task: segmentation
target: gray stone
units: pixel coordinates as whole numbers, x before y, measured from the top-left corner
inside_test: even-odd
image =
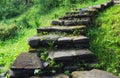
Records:
[[[63,25],[66,26],[76,26],[77,25],[77,21],[73,20],[65,20]]]
[[[74,59],[79,57],[80,59],[78,60],[88,60],[92,58],[91,56],[95,57],[94,56],[94,55],[91,51],[87,50],[77,50],[73,49],[71,50],[63,50],[53,51],[49,52],[49,58],[53,59],[54,60],[59,62],[60,61],[64,62],[67,61],[73,61]],[[86,57],[86,56],[90,56],[91,57]]]
[[[91,17],[91,15],[89,14],[83,14],[79,13],[79,14],[68,15],[61,17],[64,21],[64,19],[75,18],[84,18]]]
[[[98,10],[93,8],[83,8],[79,10],[82,11],[85,13],[90,13],[88,14],[94,15],[98,13]]]
[[[89,38],[84,36],[74,36],[73,39],[73,43],[74,47],[79,48],[88,48],[89,46]]]
[[[73,38],[67,37],[62,37],[58,39],[58,48],[68,48],[72,47],[73,40],[71,39]]]
[[[85,33],[86,29],[86,26],[84,25],[80,25],[82,26],[72,26],[68,27],[62,26],[54,26],[42,28],[38,28],[37,31],[39,33],[46,32],[50,33],[51,32],[56,32],[69,33],[73,33],[75,29],[76,30],[79,30],[81,34]]]
[[[55,35],[49,34],[51,35],[45,35],[40,37],[41,42],[40,45],[40,46],[44,47],[48,47],[55,46],[57,43],[59,37],[60,39],[60,36],[59,35]]]
[[[43,69],[42,61],[40,59],[37,55],[37,53],[21,53],[16,59],[13,64],[11,68],[12,70],[17,69]]]
[[[37,69],[43,69],[44,67],[42,62],[38,56],[37,53],[21,53],[16,59],[13,64],[10,71],[10,78],[28,78],[30,76],[34,75],[34,70]]]
[[[57,21],[53,21],[52,20],[51,25],[62,25],[63,21],[59,21],[61,20]]]
[[[66,66],[62,69],[64,69],[64,71],[69,70],[70,71],[74,71],[80,68],[78,67],[80,66]]]
[[[67,43],[72,42],[72,38],[68,37],[62,37],[58,39],[58,43],[64,43],[69,42]]]
[[[104,5],[94,5],[96,6],[91,7],[100,11],[103,10]]]
[[[47,76],[35,77],[29,77],[32,78],[69,78],[69,76],[62,74],[58,74],[60,75],[51,76]]]
[[[89,43],[89,38],[85,36],[74,36],[73,39],[73,43]]]
[[[120,0],[114,0],[113,2],[116,4],[120,4]]]
[[[63,25],[66,26],[70,26],[83,25],[88,25],[90,23],[90,19],[88,18],[83,18],[85,19],[75,20],[65,20]]]
[[[33,37],[32,37],[28,39],[28,43],[30,46],[30,47],[34,48],[38,48],[39,47],[40,39],[39,37],[35,36]]]
[[[96,69],[94,69],[90,71],[76,71],[72,72],[72,78],[120,78],[116,76],[115,76],[112,74],[108,73],[108,72]]]

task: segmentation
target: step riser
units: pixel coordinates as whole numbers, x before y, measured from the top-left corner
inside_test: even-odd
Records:
[[[98,11],[94,9],[92,10],[85,8],[81,9],[75,9],[79,12],[66,12],[66,15],[70,16],[71,15],[79,14],[84,13],[82,14],[86,13],[90,14],[92,16],[98,14]]]
[[[40,47],[49,48],[49,47],[55,47],[59,49],[59,48],[89,48],[89,42],[85,42],[84,44],[83,42],[74,43],[74,42],[64,42],[64,43],[63,42],[58,42],[58,41],[41,41],[40,43],[38,43],[38,45],[35,45],[35,46],[32,43],[29,43],[29,45],[31,48],[40,48]],[[51,45],[50,45],[51,42]],[[52,45],[52,46],[51,46]]]
[[[51,25],[56,26],[54,25],[65,26],[75,26],[84,25],[88,25],[92,22],[91,21],[90,19],[86,20],[75,21],[71,20],[68,21],[68,18],[63,18],[64,21],[63,22],[57,21],[53,21],[52,20]],[[57,22],[55,23],[52,22]]]
[[[82,18],[80,19],[85,18],[91,18],[93,16],[89,14],[88,15],[86,14],[81,14],[83,15],[77,14],[75,15],[70,15],[62,17],[60,18],[65,19],[74,18],[78,19],[76,18]]]
[[[40,33],[44,33],[42,34],[47,33],[62,33],[60,34],[64,33],[69,34],[73,34],[76,30],[77,32],[78,33],[82,35],[85,35],[86,33],[86,28],[82,28],[80,29],[74,29],[68,30],[70,29],[66,30],[68,29],[64,30],[56,29],[37,29],[37,33],[39,34]]]

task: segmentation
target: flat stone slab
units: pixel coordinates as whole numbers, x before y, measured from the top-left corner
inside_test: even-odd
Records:
[[[115,76],[112,74],[105,71],[100,70],[96,69],[94,69],[90,71],[76,71],[72,72],[72,78],[120,78],[116,76]]]
[[[89,42],[89,38],[85,36],[74,36],[73,39],[74,44],[75,43],[80,43],[78,42],[84,43],[88,43]]]
[[[70,18],[84,18],[87,17],[85,18],[90,17],[92,16],[89,14],[76,14],[72,15],[68,15],[62,17],[65,19]]]
[[[90,24],[91,21],[90,18],[83,18],[85,19],[77,20],[64,20],[64,23],[61,25],[68,26],[75,26],[82,25],[86,25]]]
[[[115,5],[116,4],[120,4],[120,0],[114,0]]]
[[[105,6],[102,4],[98,5],[96,5],[88,7],[89,8],[98,9],[96,10],[101,11]]]
[[[60,61],[64,61],[62,62],[69,61],[73,61],[76,57],[81,59],[78,60],[85,60],[94,59],[95,57],[95,56],[91,51],[84,49],[86,50],[78,50],[72,49],[70,50],[61,50],[53,51],[49,52],[49,58],[53,59],[51,60]],[[88,56],[89,56],[89,57],[88,58]]]
[[[85,33],[86,29],[86,26],[84,25],[80,25],[82,26],[72,26],[68,27],[62,26],[56,26],[44,27],[45,28],[41,27],[43,28],[39,28],[37,29],[37,33],[49,32],[47,33],[52,32],[61,32],[65,33],[63,32],[68,33],[72,33],[76,30],[78,30],[82,33]]]
[[[89,38],[81,35],[79,36],[66,36],[54,35],[50,34],[48,35],[44,35],[39,37],[38,35],[39,39],[38,38],[39,42],[37,44],[36,40],[34,40],[30,41],[30,38],[28,42],[28,43],[31,48],[47,47],[49,47],[53,46],[54,47],[55,46],[57,48],[85,48],[89,47]],[[35,41],[35,43],[33,42]],[[35,45],[36,44],[38,45]]]
[[[68,15],[79,14],[81,12],[67,12],[64,14]]]
[[[79,18],[79,20],[75,20],[75,18],[61,18],[63,21],[61,24],[57,24],[57,25],[59,25],[59,26],[79,26],[79,25],[87,25],[90,24],[91,20],[90,18],[83,18],[81,19]],[[59,21],[55,21],[60,23]],[[54,24],[52,24],[53,26]],[[55,25],[56,25],[56,24]]]
[[[39,57],[38,57],[36,53],[21,53],[16,59],[13,64],[11,68],[12,70],[17,69],[42,69],[43,67],[42,62]]]
[[[29,77],[32,78],[69,78],[69,76],[62,74],[58,74],[60,75],[51,76],[47,76],[35,77]]]

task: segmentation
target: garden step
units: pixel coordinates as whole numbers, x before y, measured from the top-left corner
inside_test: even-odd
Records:
[[[91,15],[92,14],[85,13],[87,14],[79,14],[67,15],[60,18],[66,19],[73,18],[88,18],[89,17],[90,19]]]
[[[40,69],[38,68],[42,69],[43,67],[42,62],[39,58],[37,54],[38,53],[21,53],[16,59],[13,64],[11,68],[11,69],[15,70],[13,69],[38,69],[36,68]]]
[[[11,78],[13,77],[18,78],[24,78],[24,76],[26,76],[31,75],[31,77],[34,73],[34,70],[37,69],[43,69],[44,68],[43,63],[38,56],[37,53],[21,53],[16,59],[11,67],[11,69],[10,74]]]
[[[48,32],[48,33],[52,32],[56,33],[57,32],[66,33],[70,33],[71,34],[76,31],[80,32],[80,34],[85,34],[86,32],[86,26],[84,25],[80,25],[82,26],[72,26],[68,27],[62,26],[55,26],[43,27],[45,28],[42,27],[37,29],[37,33],[41,33]]]
[[[120,4],[120,0],[114,0],[115,5],[116,4]]]
[[[78,13],[84,13],[82,14],[87,13],[93,16],[94,14],[95,16],[98,12],[98,10],[97,9],[89,8],[80,8],[82,9],[77,9],[76,8],[77,12],[67,12],[66,15],[71,15],[75,13],[78,14],[76,13],[80,14]]]
[[[73,37],[69,36],[63,36],[55,35],[49,34],[51,35],[45,35],[38,37],[40,36],[35,36],[31,38],[28,40],[28,44],[29,44],[31,48],[35,48],[46,47],[47,48],[51,47],[55,47],[59,49],[60,48],[71,48],[69,47],[74,48],[88,48],[89,46],[89,38],[84,36],[71,36]]]
[[[96,69],[94,69],[90,71],[76,71],[72,72],[72,78],[120,78],[112,74],[105,71],[100,70]]]
[[[79,49],[81,50],[77,49],[65,49],[67,50],[63,50],[51,51],[49,53],[49,58],[57,62],[61,62],[66,63],[71,62],[72,63],[76,60],[78,59],[78,61],[84,61],[82,60],[86,61],[90,61],[90,62],[94,60],[95,60],[96,57],[95,56],[90,50],[84,49]]]
[[[105,6],[102,4],[98,5],[96,5],[88,7],[88,8],[97,9],[98,11],[102,11],[103,10]]]
[[[51,24],[52,25],[56,26],[54,25],[64,26],[74,26],[83,25],[87,25],[91,23],[91,22],[90,18],[86,18],[79,20],[71,20],[75,18],[68,18],[70,19],[66,18],[60,18],[64,20],[52,21]]]

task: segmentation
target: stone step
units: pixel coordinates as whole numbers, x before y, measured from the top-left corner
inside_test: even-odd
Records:
[[[114,2],[113,0],[114,4],[120,4],[120,0],[114,0]]]
[[[90,62],[96,60],[95,58],[97,58],[95,56],[90,50],[86,49],[67,49],[65,50],[60,50],[54,51],[50,51],[48,55],[50,59],[51,59],[59,63],[60,62],[70,64],[68,63],[72,63],[73,64],[75,60],[81,61],[85,61]]]
[[[37,33],[40,33],[49,32],[47,33],[54,32],[54,33],[58,32],[71,34],[76,31],[80,32],[80,34],[85,34],[86,32],[86,26],[84,25],[80,25],[82,26],[72,26],[68,27],[62,26],[55,26],[43,27],[45,28],[42,27],[37,29]]]
[[[77,10],[74,12],[67,12],[64,14],[69,15],[81,14],[85,14],[85,13],[89,14],[94,15],[98,13],[98,10],[97,9],[89,8],[83,8],[79,9],[75,9]]]
[[[11,67],[10,74],[10,78],[28,78],[28,76],[30,76],[34,75],[34,70],[37,69],[43,69],[44,68],[43,63],[38,56],[37,53],[21,53],[16,59]]]
[[[98,4],[100,5],[96,5],[88,7],[88,8],[95,9],[99,11],[102,11],[103,10],[105,6],[102,4]]]
[[[78,20],[71,20],[75,18],[68,18],[70,19],[66,18],[59,18],[63,20],[53,21],[52,20],[51,25],[57,26],[55,25],[64,26],[74,26],[85,25],[89,25],[91,23],[91,19],[90,18],[86,18]]]
[[[90,19],[91,16],[92,15],[87,13],[81,14],[82,13],[78,14],[66,15],[60,18],[66,19],[73,18],[88,18],[89,17]]]
[[[76,71],[72,72],[72,78],[119,78],[119,77],[105,71],[100,70],[96,69],[94,69],[90,71]]]
[[[49,34],[51,35],[46,35],[42,36],[38,37],[40,36],[34,36],[36,37],[29,38],[28,43],[31,48],[35,48],[46,47],[44,48],[54,47],[52,48],[56,47],[56,49],[63,48],[88,48],[89,46],[89,38],[84,36],[71,36],[73,37],[69,36],[65,36],[53,35]]]
[[[16,59],[13,64],[11,68],[12,70],[17,69],[42,69],[43,67],[42,62],[39,58],[37,54],[38,53],[21,53]]]

